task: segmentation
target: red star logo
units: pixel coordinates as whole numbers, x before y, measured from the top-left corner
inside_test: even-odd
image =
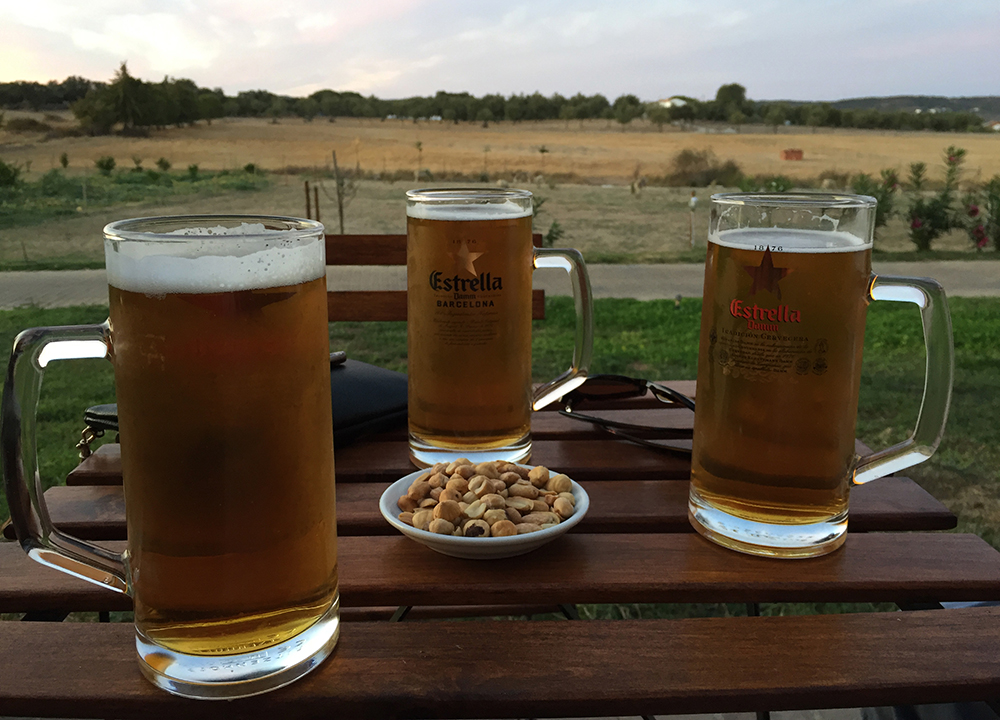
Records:
[[[778,282],[790,273],[792,269],[784,268],[776,268],[773,264],[771,253],[769,248],[765,250],[760,266],[744,266],[744,270],[750,275],[753,280],[749,295],[754,295],[763,290],[769,291],[776,296],[779,301],[781,297],[781,292]]]

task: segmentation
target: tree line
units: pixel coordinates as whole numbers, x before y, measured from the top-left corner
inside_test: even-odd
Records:
[[[74,76],[62,82],[37,83],[29,82],[0,83],[0,107],[41,110],[71,107],[86,132],[103,135],[120,125],[125,133],[224,117],[272,117],[298,116],[309,121],[317,117],[432,118],[455,122],[473,122],[607,119],[625,125],[642,116],[661,128],[668,124],[689,124],[699,121],[717,121],[739,126],[746,124],[784,125],[904,130],[983,131],[983,118],[968,111],[920,114],[904,111],[855,110],[835,108],[826,103],[756,102],[747,98],[744,86],[734,83],[721,86],[712,100],[702,101],[688,97],[675,97],[668,108],[657,102],[646,104],[633,94],[624,94],[611,101],[603,95],[518,94],[473,96],[469,93],[438,92],[433,96],[385,100],[376,97],[324,89],[302,98],[280,95],[263,90],[245,91],[228,97],[221,88],[203,89],[190,80],[165,77],[161,82],[148,82],[132,76],[123,62],[114,78],[105,84]]]

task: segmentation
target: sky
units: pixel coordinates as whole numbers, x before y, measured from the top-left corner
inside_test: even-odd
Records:
[[[221,87],[229,95],[256,88],[299,97],[326,88],[392,99],[438,92],[575,94],[603,94],[611,99],[630,92],[646,102],[679,94],[710,100],[722,83],[741,83],[750,99],[833,100],[862,96],[913,95],[973,96],[1000,95],[1000,0],[548,0],[487,2],[483,0],[47,0],[0,0],[0,82],[61,80],[71,75],[109,81],[123,60],[135,76],[156,82],[166,76],[191,79],[201,87]]]

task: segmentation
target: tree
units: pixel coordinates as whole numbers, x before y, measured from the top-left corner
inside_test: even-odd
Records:
[[[642,103],[635,95],[628,94],[618,97],[612,106],[613,117],[620,123],[624,132],[625,126],[637,117],[642,116],[644,109]]]
[[[115,77],[108,87],[116,121],[122,123],[124,132],[128,132],[137,126],[143,124],[143,82],[131,76],[128,72],[127,63],[123,60]]]
[[[742,109],[746,101],[746,90],[744,86],[736,83],[721,86],[717,91],[715,101],[722,109]]]
[[[671,108],[664,107],[658,103],[651,103],[647,105],[646,114],[650,121],[657,125],[659,131],[662,132],[663,126],[671,121]]]
[[[768,107],[764,115],[765,122],[773,128],[774,133],[777,133],[777,129],[779,125],[784,125],[787,119],[786,107],[782,104],[773,104]]]

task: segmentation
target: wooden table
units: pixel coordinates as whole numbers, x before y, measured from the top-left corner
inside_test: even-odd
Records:
[[[568,473],[591,495],[591,512],[572,533],[527,556],[487,563],[443,557],[395,533],[378,514],[377,499],[388,483],[410,471],[403,431],[372,438],[337,452],[339,551],[343,624],[338,650],[319,669],[290,687],[256,698],[222,704],[188,701],[157,690],[140,676],[135,660],[132,627],[126,623],[0,622],[0,715],[139,718],[232,716],[543,717],[729,712],[928,703],[1000,698],[1000,608],[932,609],[940,601],[1000,600],[1000,554],[975,535],[939,532],[955,527],[955,516],[907,478],[886,478],[852,492],[850,535],[843,549],[823,558],[783,562],[742,555],[715,546],[691,531],[686,518],[688,462],[682,457],[624,443],[582,423],[546,411],[535,416],[535,462]],[[459,622],[445,617],[537,612],[584,603],[741,603],[751,616],[762,602],[896,602],[905,612],[767,617],[744,616],[666,620],[534,620]],[[38,618],[61,617],[63,611],[129,610],[130,599],[31,562],[14,543],[0,544],[0,611]],[[107,444],[75,470],[63,486],[46,492],[53,521],[74,534],[120,547],[125,535],[118,446]],[[635,421],[653,416],[689,428],[692,414],[641,399],[616,412]],[[398,606],[414,606],[405,622],[387,622]],[[672,383],[692,393],[691,383]]]

